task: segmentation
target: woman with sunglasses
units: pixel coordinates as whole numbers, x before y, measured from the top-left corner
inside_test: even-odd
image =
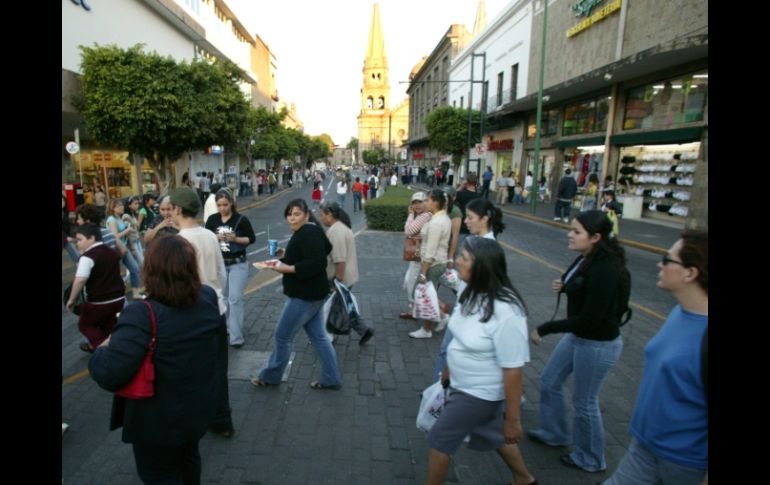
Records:
[[[685,231],[658,264],[659,269],[657,286],[671,293],[678,302],[660,330],[644,348],[645,365],[630,427],[632,439],[627,452],[605,485],[671,483],[690,485],[707,483],[708,471],[708,401],[707,384],[708,304],[708,232]]]
[[[268,268],[283,274],[283,289],[288,299],[282,310],[275,332],[275,345],[266,367],[260,373],[258,377],[251,379],[251,383],[258,387],[279,385],[284,371],[291,356],[293,341],[300,328],[304,329],[319,358],[321,366],[321,379],[311,382],[311,388],[337,390],[341,388],[341,377],[337,364],[335,350],[325,330],[321,309],[329,291],[329,283],[326,276],[327,256],[332,251],[332,246],[323,230],[316,221],[306,203],[303,199],[293,199],[286,207],[284,213],[288,225],[293,232],[281,259],[269,262]]]
[[[552,288],[556,293],[564,292],[567,296],[567,317],[543,324],[532,330],[530,337],[533,344],[540,344],[542,337],[555,333],[566,333],[553,351],[541,376],[540,428],[527,433],[535,441],[553,447],[563,447],[574,443],[574,451],[561,456],[562,464],[590,472],[600,472],[606,469],[604,450],[604,432],[599,403],[599,393],[608,374],[622,352],[622,341],[619,330],[619,287],[625,274],[625,254],[615,238],[610,237],[612,223],[604,212],[597,209],[579,213],[571,222],[568,234],[568,249],[580,253],[562,277],[553,281]],[[563,388],[564,382],[572,372],[574,376],[573,402],[574,416],[571,437],[567,420],[567,411]]]
[[[478,451],[496,450],[514,475],[513,485],[533,484],[537,482],[527,468],[518,445],[523,436],[520,414],[520,401],[523,384],[523,367],[529,360],[526,308],[521,297],[508,278],[504,253],[498,243],[486,238],[471,236],[464,240],[461,254],[455,262],[460,278],[468,284],[459,297],[459,305],[452,315],[449,326],[454,336],[448,350],[447,363],[442,372],[442,382],[450,384],[446,405],[428,434],[429,456],[427,484],[444,484],[450,457],[461,445],[466,436],[470,436],[468,447]]]

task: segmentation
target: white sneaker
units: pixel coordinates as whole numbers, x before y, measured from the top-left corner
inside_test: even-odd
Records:
[[[65,423],[62,423],[62,437],[68,429],[69,427],[69,425]]]
[[[419,339],[431,338],[433,333],[429,331],[425,331],[422,327],[417,330],[409,333],[409,337]]]
[[[570,223],[569,222],[569,218],[563,218],[562,221],[566,224]]]
[[[448,324],[449,320],[449,315],[445,314],[443,318],[439,321],[434,329],[437,332],[441,332],[445,329]]]
[[[559,217],[554,217],[553,220],[556,221],[560,221],[561,218]]]

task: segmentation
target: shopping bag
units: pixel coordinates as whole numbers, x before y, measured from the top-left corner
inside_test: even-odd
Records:
[[[449,267],[439,278],[440,283],[448,288],[453,291],[457,291],[458,285],[460,280],[458,274],[456,270]]]
[[[436,290],[432,282],[419,284],[415,287],[413,314],[413,319],[422,319],[436,322],[440,320],[439,304]]]
[[[444,407],[446,399],[446,391],[439,380],[427,388],[422,393],[422,398],[416,420],[416,424],[417,428],[425,432],[429,431],[435,423],[438,417],[441,413]]]
[[[323,311],[326,313],[326,328],[328,332],[339,335],[349,334],[352,327],[356,326],[361,318],[356,298],[345,285],[335,279],[334,282],[334,294],[325,302]],[[328,312],[325,310],[328,302]]]

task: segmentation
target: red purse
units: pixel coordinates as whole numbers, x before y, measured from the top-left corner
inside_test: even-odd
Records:
[[[147,353],[138,371],[134,377],[127,385],[115,392],[115,395],[130,399],[144,399],[154,396],[154,389],[155,371],[153,361],[153,357],[155,348],[157,331],[157,325],[155,316],[152,305],[148,301],[143,301],[149,308],[152,327],[152,334]]]

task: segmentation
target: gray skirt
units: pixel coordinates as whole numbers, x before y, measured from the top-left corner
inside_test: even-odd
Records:
[[[455,454],[466,436],[470,435],[469,449],[480,451],[496,450],[504,446],[503,424],[504,420],[505,400],[497,401],[489,401],[478,398],[458,390],[450,388],[450,392],[443,410],[428,434],[428,443],[430,447],[445,454],[450,455]]]

